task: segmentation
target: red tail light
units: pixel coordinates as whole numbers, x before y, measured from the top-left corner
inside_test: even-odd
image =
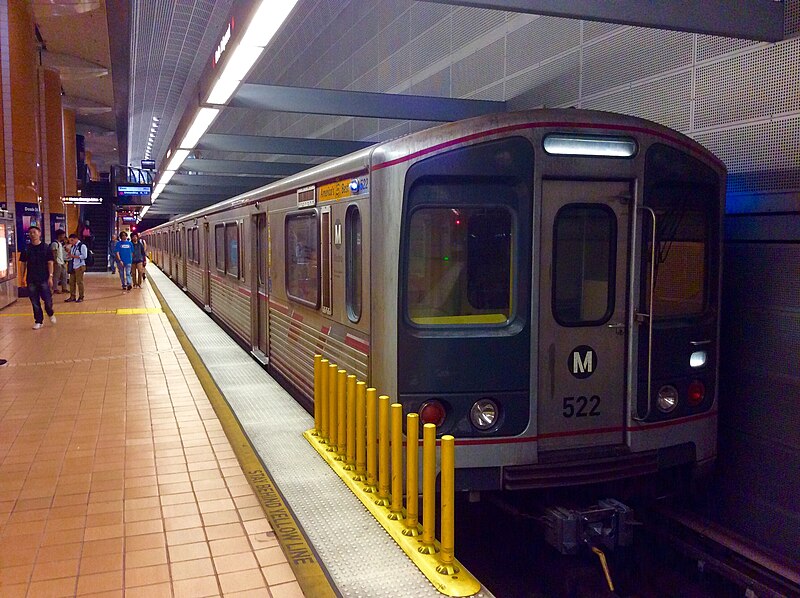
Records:
[[[443,404],[437,400],[432,400],[424,403],[420,408],[419,413],[422,424],[431,423],[437,426],[441,426],[444,422],[446,415],[446,410]]]
[[[703,400],[705,396],[705,388],[703,382],[699,380],[695,380],[691,382],[688,388],[688,403],[692,406],[696,406],[700,404]]]

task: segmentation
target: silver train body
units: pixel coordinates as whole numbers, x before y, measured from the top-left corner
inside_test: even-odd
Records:
[[[309,406],[312,400],[313,355],[318,352],[404,405],[404,411],[423,411],[426,419],[442,418],[439,432],[456,436],[458,489],[525,489],[576,485],[634,477],[677,468],[703,470],[715,460],[716,447],[722,216],[726,171],[721,162],[690,138],[648,121],[614,114],[575,110],[541,110],[482,117],[440,126],[368,148],[164,224],[145,233],[153,260]]]

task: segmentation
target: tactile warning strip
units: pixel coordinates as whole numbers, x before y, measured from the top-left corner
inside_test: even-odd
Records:
[[[313,418],[304,410],[243,350],[177,287],[155,268],[149,278],[155,283],[225,397],[319,556],[342,596],[372,598],[396,596],[403,598],[441,596],[399,548],[303,437],[303,432],[313,425]],[[477,596],[489,598],[491,594],[483,589]]]

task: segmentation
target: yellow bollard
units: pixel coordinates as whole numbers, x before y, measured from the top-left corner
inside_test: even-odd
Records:
[[[320,380],[321,424],[321,430],[320,443],[327,443],[329,438],[329,379],[328,372],[329,360],[323,358],[320,362]]]
[[[445,434],[441,439],[441,543],[440,563],[436,571],[444,575],[453,575],[459,572],[459,568],[455,566],[454,547],[454,518],[455,514],[454,469],[454,436]]]
[[[406,419],[406,441],[407,445],[406,456],[406,526],[401,533],[406,536],[414,537],[420,534],[418,523],[418,474],[419,422],[419,417],[417,413],[408,413]]]
[[[346,449],[346,409],[347,399],[346,395],[347,373],[345,369],[339,369],[337,377],[337,408],[338,412],[337,419],[337,428],[336,459],[339,461],[344,460],[344,456]]]
[[[435,489],[436,467],[436,426],[430,422],[423,426],[423,522],[422,545],[417,549],[424,554],[435,554],[438,550],[435,544]]]
[[[402,517],[403,470],[402,422],[403,409],[401,403],[395,403],[390,406],[391,418],[391,502],[390,513],[387,517],[391,520],[399,521]]]
[[[378,495],[374,503],[381,506],[389,506],[389,489],[390,485],[389,472],[389,397],[385,395],[379,397],[378,402],[378,430],[379,452],[378,477]]]
[[[374,388],[367,388],[366,393],[366,459],[367,477],[365,490],[368,492],[376,492],[377,488],[377,390]]]
[[[329,424],[329,431],[328,446],[327,451],[334,452],[337,447],[337,435],[338,431],[337,420],[338,415],[337,386],[337,379],[338,365],[334,364],[329,364],[328,372],[329,380],[329,400],[328,404]]]
[[[355,375],[348,375],[346,382],[346,458],[343,469],[347,471],[355,471],[355,423],[356,415],[355,411],[356,393],[356,384],[357,380]]]
[[[355,474],[352,476],[355,481],[366,481],[366,447],[365,443],[366,437],[366,383],[362,381],[358,381],[356,385],[356,398],[355,421],[354,430],[356,450]]]
[[[314,356],[314,430],[312,433],[313,436],[319,436],[321,431],[321,407],[320,403],[321,365],[322,356],[316,353]]]

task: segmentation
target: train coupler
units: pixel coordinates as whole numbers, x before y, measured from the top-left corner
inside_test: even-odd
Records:
[[[605,499],[592,506],[584,509],[569,509],[562,507],[547,508],[544,518],[546,541],[562,554],[577,554],[581,547],[585,545],[591,548],[602,548],[611,551],[621,547],[630,546],[633,542],[633,527],[638,524],[634,519],[633,509],[614,499]]]

